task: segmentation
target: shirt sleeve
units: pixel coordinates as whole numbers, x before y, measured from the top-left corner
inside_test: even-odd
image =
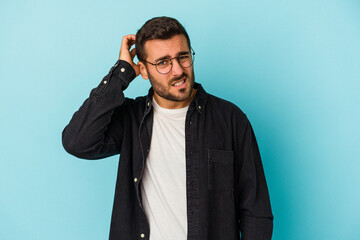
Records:
[[[62,132],[62,140],[63,146],[67,152],[79,158],[92,159],[97,159],[107,157],[119,153],[123,132],[122,120],[123,116],[118,113],[125,99],[123,91],[127,88],[129,84],[136,76],[135,72],[131,65],[125,61],[119,60],[110,70],[108,74],[104,77],[99,85],[91,91],[90,95],[84,102],[77,112],[76,111],[69,123]]]
[[[258,145],[251,124],[246,117],[238,133],[238,147],[237,151],[238,163],[237,169],[238,167],[236,194],[238,201],[238,214],[239,226],[242,240],[264,240],[271,239],[273,227],[273,219],[268,190],[263,168]]]

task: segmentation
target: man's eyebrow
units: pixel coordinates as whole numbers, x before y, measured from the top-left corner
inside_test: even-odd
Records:
[[[189,51],[181,51],[183,52],[179,52],[178,55],[178,56],[188,54],[191,52]]]
[[[166,59],[170,59],[172,57],[168,55],[164,56],[158,58],[154,60],[154,62],[158,62],[158,61]],[[186,55],[184,54],[188,54],[191,52],[189,51],[182,51],[178,53],[177,56]]]
[[[167,56],[163,56],[158,58],[154,60],[154,62],[158,62],[158,61],[171,58],[169,55],[165,55]]]

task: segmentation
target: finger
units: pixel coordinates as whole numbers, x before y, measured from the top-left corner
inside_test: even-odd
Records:
[[[136,35],[134,34],[129,34],[124,36],[129,39],[130,39],[135,41],[136,39]]]
[[[129,50],[134,43],[135,45],[135,42],[136,36],[133,34],[129,35],[125,35],[122,40],[121,47],[124,49]]]
[[[136,48],[133,48],[130,52],[131,57],[133,60],[136,54]]]

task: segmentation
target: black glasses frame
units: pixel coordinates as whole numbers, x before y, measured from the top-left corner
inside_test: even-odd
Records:
[[[180,66],[184,68],[188,68],[192,66],[194,62],[195,58],[194,59],[195,54],[194,50],[190,47],[190,54],[192,62],[188,67],[183,67],[180,62],[179,59],[181,56],[176,57],[168,59],[169,58],[165,59],[161,59],[164,60],[170,60],[170,64],[171,66],[168,72],[164,73],[160,72],[158,69],[158,64],[156,63],[152,63],[145,60],[143,60],[141,61],[152,65],[155,66],[156,70],[161,74],[169,74],[167,73],[171,72],[173,65],[172,61],[173,59],[177,59],[178,62]],[[161,61],[160,59],[159,61]]]

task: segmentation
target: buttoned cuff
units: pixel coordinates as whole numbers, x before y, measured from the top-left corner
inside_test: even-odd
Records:
[[[132,80],[136,77],[136,74],[134,68],[127,62],[123,60],[118,60],[115,64],[112,69],[112,75],[115,77],[119,77],[121,80],[123,84],[123,89],[127,88],[127,87]]]
[[[99,84],[97,88],[93,89],[90,95],[90,99],[94,102],[98,102],[99,98],[103,96],[104,98],[109,97],[113,100],[114,96],[119,95],[119,91],[123,91],[127,88],[130,83],[136,76],[135,70],[133,68],[128,62],[122,60],[118,60],[115,64],[110,70],[108,74],[103,78],[101,83]]]

